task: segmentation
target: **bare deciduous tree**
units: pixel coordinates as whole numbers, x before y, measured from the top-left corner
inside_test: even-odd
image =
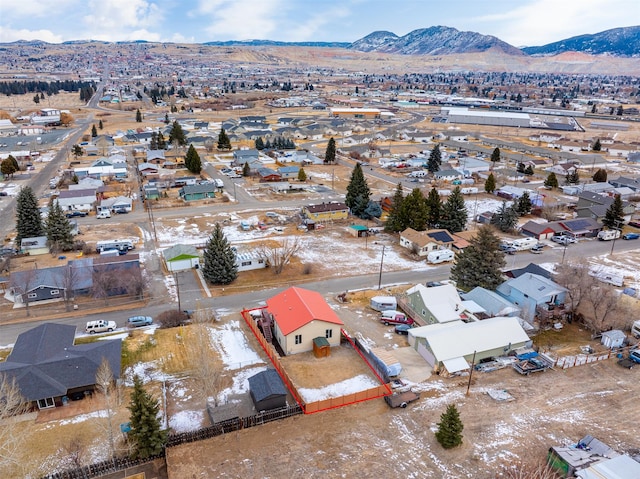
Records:
[[[204,321],[200,322],[196,319],[196,323],[190,326],[188,348],[189,359],[193,369],[193,374],[196,379],[201,397],[206,400],[210,398],[213,399],[215,405],[217,405],[217,394],[220,385],[222,368],[213,352],[210,337],[210,326]]]
[[[627,321],[626,308],[624,304],[620,299],[620,294],[611,286],[601,282],[596,278],[592,277],[592,285],[586,292],[581,310],[584,317],[584,324],[593,331],[597,333],[624,326],[625,322]]]
[[[25,305],[26,316],[30,316],[30,311],[29,307],[31,302],[31,298],[29,298],[29,293],[36,285],[37,273],[37,269],[31,269],[12,275],[11,286],[14,292],[14,297],[19,297],[21,302]]]
[[[529,463],[519,462],[521,463],[511,464],[502,467],[500,474],[496,476],[505,479],[560,479],[560,475],[547,464],[543,462]]]
[[[260,255],[267,260],[269,266],[273,268],[275,274],[280,274],[286,265],[290,262],[292,258],[300,249],[302,245],[298,238],[288,238],[279,243],[279,246],[273,247],[264,244],[260,245],[257,249]]]
[[[114,380],[113,373],[108,361],[104,357],[96,373],[96,389],[98,393],[102,395],[104,403],[105,419],[104,423],[98,423],[106,433],[111,456],[115,456],[116,452],[116,436],[114,431],[116,406],[117,405],[118,395],[115,390],[116,386]]]
[[[103,271],[94,271],[93,276],[93,283],[92,290],[94,298],[103,299],[106,307],[110,296],[117,289],[118,289],[121,283],[118,272],[105,270]]]
[[[79,267],[68,264],[67,265],[64,270],[62,277],[62,285],[65,291],[64,293],[65,309],[69,312],[71,309],[71,304],[75,299],[75,291],[78,285],[80,278],[81,271],[80,271]]]
[[[0,373],[0,470],[7,470],[10,468],[20,467],[21,463],[20,458],[21,447],[27,433],[27,429],[20,426],[16,420],[17,417],[25,413],[29,410],[29,404],[22,396],[19,388],[14,379]]]
[[[593,278],[589,275],[589,265],[585,262],[572,262],[556,265],[555,272],[554,281],[567,289],[567,297],[570,301],[565,301],[565,304],[569,304],[571,311],[575,313],[583,300],[586,292],[591,287]]]

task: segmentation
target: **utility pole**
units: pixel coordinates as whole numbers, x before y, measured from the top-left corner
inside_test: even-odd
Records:
[[[471,382],[472,378],[472,375],[475,365],[476,352],[474,349],[474,352],[471,367],[469,375],[469,379],[466,393],[467,397],[469,395]]]
[[[383,245],[381,258],[379,276],[379,283],[378,288],[380,291],[381,287],[381,283],[383,264],[385,248],[385,245]]]
[[[179,285],[179,272],[174,272],[174,277],[176,285],[176,289],[178,304],[178,311],[182,311],[181,306],[180,292]]]

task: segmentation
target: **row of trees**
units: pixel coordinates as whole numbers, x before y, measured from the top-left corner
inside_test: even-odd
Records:
[[[81,96],[81,100],[85,100],[82,96],[82,91],[92,91],[87,100],[95,93],[95,84],[92,82],[69,80],[45,81],[31,81],[9,81],[0,83],[0,93],[7,96],[14,95],[20,95],[30,93],[43,93],[49,96],[57,94],[62,91],[67,92],[76,92],[80,90]]]
[[[401,232],[407,228],[411,228],[417,231],[423,231],[427,229],[438,228],[446,229],[453,233],[463,231],[467,222],[467,210],[460,187],[456,187],[443,203],[437,190],[433,187],[426,198],[419,188],[415,188],[405,198],[402,185],[399,183],[395,191],[385,229],[390,232]]]
[[[259,150],[272,149],[276,149],[280,150],[287,149],[295,149],[296,145],[292,139],[285,138],[281,136],[279,136],[270,141],[268,138],[265,143],[262,137],[258,137],[255,141],[255,148]]]

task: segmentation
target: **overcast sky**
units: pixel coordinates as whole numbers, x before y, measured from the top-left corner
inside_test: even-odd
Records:
[[[196,43],[211,41],[262,39],[285,41],[330,41],[353,42],[374,31],[385,30],[402,36],[416,29],[439,25],[495,36],[515,46],[529,46],[540,45],[582,34],[599,32],[616,27],[640,25],[640,0],[290,0],[0,0],[0,42],[38,39],[53,43],[87,39],[113,41],[139,40]]]

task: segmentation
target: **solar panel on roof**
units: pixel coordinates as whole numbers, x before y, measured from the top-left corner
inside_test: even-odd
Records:
[[[444,243],[448,242],[452,242],[453,240],[449,234],[445,231],[437,231],[439,232],[428,233],[427,235],[437,241],[444,242]]]
[[[564,224],[572,229],[587,229],[591,226],[591,222],[589,220],[581,219],[576,219],[572,220],[569,220],[564,222]]]

